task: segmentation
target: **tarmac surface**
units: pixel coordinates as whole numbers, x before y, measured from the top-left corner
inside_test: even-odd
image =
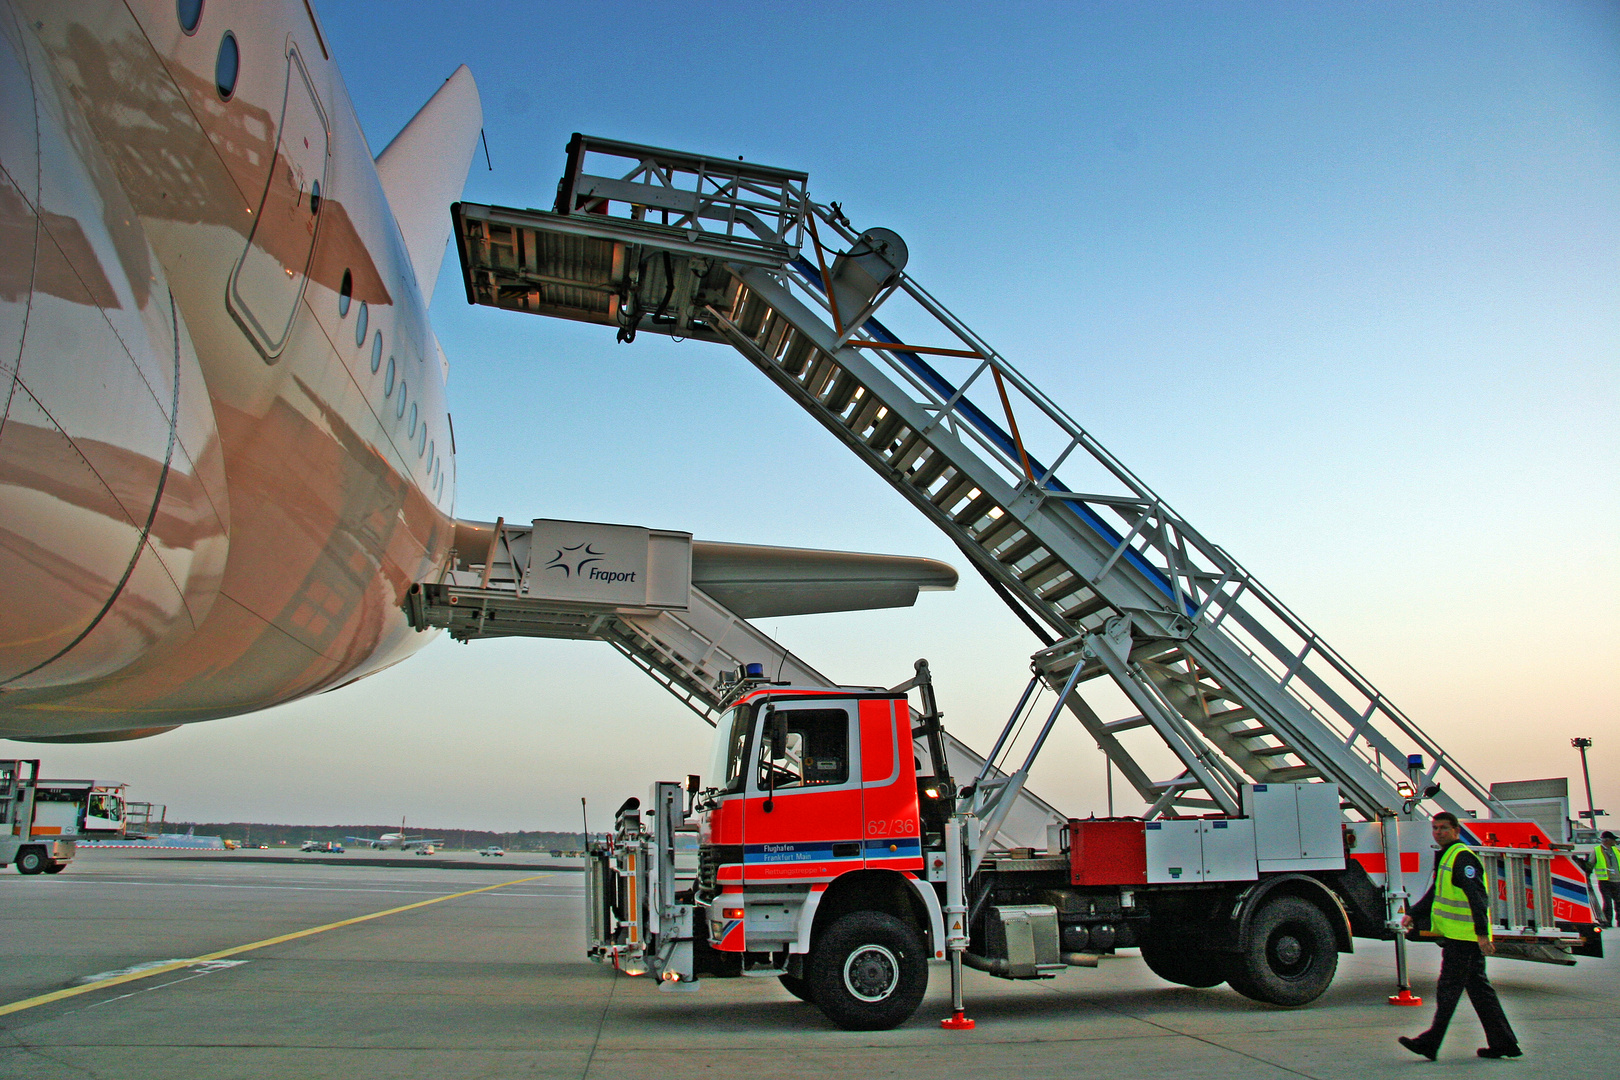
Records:
[[[476,859],[450,853],[413,859],[226,852],[204,854],[85,852],[61,875],[28,877],[0,870],[0,1076],[11,1078],[264,1078],[759,1077],[889,1076],[1270,1078],[1307,1077],[1338,1080],[1519,1075],[1611,1076],[1620,1033],[1620,959],[1584,960],[1572,968],[1493,960],[1490,972],[1527,1055],[1519,1061],[1479,1061],[1480,1027],[1465,999],[1437,1064],[1416,1058],[1394,1042],[1427,1026],[1432,1008],[1392,1008],[1393,946],[1359,941],[1327,995],[1308,1008],[1283,1010],[1254,1003],[1225,988],[1195,990],[1162,983],[1130,951],[1046,982],[1010,983],[967,971],[968,1013],[980,1026],[965,1034],[938,1029],[948,1010],[948,975],[933,964],[927,1001],[908,1025],[882,1033],[844,1033],[769,979],[707,980],[696,993],[670,994],[584,960],[580,874],[547,858]],[[1431,996],[1439,951],[1413,946],[1415,989]]]

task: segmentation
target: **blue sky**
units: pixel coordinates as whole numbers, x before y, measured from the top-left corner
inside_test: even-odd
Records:
[[[1211,538],[1232,552],[1477,775],[1489,780],[1577,774],[1570,736],[1594,736],[1599,805],[1620,803],[1620,641],[1611,612],[1620,563],[1620,9],[1611,4],[381,4],[331,0],[316,7],[375,153],[459,63],[469,63],[482,91],[492,172],[479,154],[465,196],[476,202],[548,206],[573,130],[807,170],[815,198],[840,201],[857,225],[895,228],[910,244],[910,271]],[[463,517],[576,517],[688,530],[706,538],[960,557],[944,539],[728,349],[651,338],[621,347],[609,330],[466,306],[451,255],[432,309],[450,363]],[[180,816],[322,821],[413,819],[468,828],[568,827],[584,794],[601,807],[705,764],[708,730],[602,644],[440,641],[403,666],[340,693],[119,748],[53,748],[53,757],[129,778]],[[778,620],[767,627],[822,670],[846,682],[898,683],[918,655],[934,661],[949,725],[983,743],[1016,699],[1034,642],[974,578],[907,611]],[[1072,813],[1101,809],[1101,756],[1067,724],[1034,785]],[[243,779],[243,760],[280,761],[275,777]]]

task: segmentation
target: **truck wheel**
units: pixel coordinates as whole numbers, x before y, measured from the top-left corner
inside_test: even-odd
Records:
[[[1165,981],[1196,988],[1211,988],[1226,980],[1227,974],[1217,956],[1187,941],[1149,935],[1143,937],[1139,944],[1142,957],[1148,968]]]
[[[1271,899],[1255,914],[1244,950],[1229,960],[1227,974],[1231,986],[1243,995],[1269,1004],[1292,1007],[1305,1005],[1319,997],[1330,984],[1337,970],[1337,943],[1331,924],[1318,907],[1297,897],[1283,896]]]
[[[814,1003],[837,1025],[849,1030],[887,1030],[910,1018],[920,1004],[927,987],[927,963],[917,932],[900,919],[882,912],[862,911],[842,916],[825,932],[809,959],[808,983]]]
[[[803,978],[798,978],[788,974],[784,974],[778,977],[781,985],[797,998],[808,1003],[814,1003],[814,996],[808,980]]]
[[[41,873],[44,869],[47,861],[44,852],[36,847],[25,847],[18,854],[15,862],[20,873],[31,875]]]

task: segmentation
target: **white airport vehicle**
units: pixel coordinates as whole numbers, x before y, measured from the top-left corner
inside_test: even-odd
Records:
[[[614,326],[625,343],[642,330],[731,345],[943,530],[1045,647],[1031,657],[1032,678],[990,754],[980,759],[943,732],[922,665],[915,680],[893,689],[837,686],[769,640],[694,580],[687,534],[544,519],[458,538],[457,556],[412,589],[406,607],[414,628],[449,628],[452,637],[541,636],[607,639],[720,730],[709,787],[658,784],[650,831],[632,799],[620,810],[613,842],[591,846],[591,955],[680,987],[705,974],[774,975],[846,1027],[888,1027],[911,1015],[927,978],[918,956],[951,960],[958,1023],[963,962],[1006,978],[1041,978],[1132,941],[1160,976],[1192,986],[1222,983],[1272,1004],[1303,1005],[1321,994],[1355,935],[1396,940],[1398,999],[1409,999],[1401,919],[1408,876],[1421,881],[1432,860],[1426,818],[1437,809],[1457,813],[1498,886],[1492,914],[1502,955],[1564,964],[1602,951],[1580,870],[1535,822],[1519,818],[1221,547],[1210,542],[906,272],[906,244],[888,229],[855,230],[839,204],[812,201],[802,172],[574,135],[553,211],[457,204],[452,211],[468,303]],[[1128,821],[1072,822],[1026,790],[1028,772],[1062,712],[1070,712],[1148,808]],[[1113,684],[1136,712],[1106,721],[1085,697],[1094,680]],[[677,839],[698,812],[699,868],[689,879],[678,873]],[[1033,741],[1017,768],[1002,768],[1029,719]],[[1053,696],[1044,723],[1034,712],[1040,694]]]
[[[504,857],[505,853],[504,849],[496,845],[492,845],[479,850],[478,854],[483,857]]]
[[[125,785],[98,785],[92,780],[40,780],[38,759],[0,759],[0,866],[15,864],[21,874],[60,873],[75,856],[78,839],[118,839],[125,835]]]

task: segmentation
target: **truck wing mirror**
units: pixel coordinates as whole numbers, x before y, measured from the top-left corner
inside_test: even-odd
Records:
[[[785,714],[773,712],[767,720],[769,727],[769,746],[770,756],[773,761],[783,759],[786,754],[787,722]]]

